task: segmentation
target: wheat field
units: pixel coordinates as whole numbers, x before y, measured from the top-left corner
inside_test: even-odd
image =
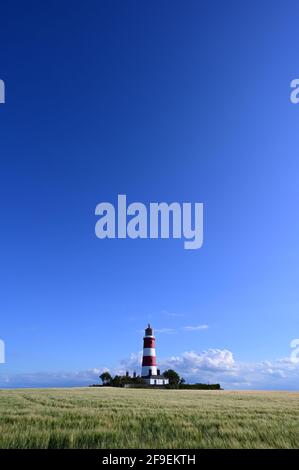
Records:
[[[160,390],[97,388],[69,388],[67,389],[40,389],[0,390],[0,448],[187,448],[299,448],[299,393],[275,392],[244,392],[181,390]]]

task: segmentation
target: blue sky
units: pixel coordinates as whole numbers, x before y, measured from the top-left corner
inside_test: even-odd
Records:
[[[0,209],[1,213],[0,316],[0,336],[6,343],[6,364],[0,364],[0,385],[76,384],[82,371],[82,384],[91,380],[88,371],[136,366],[136,355],[142,346],[142,330],[149,320],[157,330],[158,357],[166,364],[173,363],[186,376],[186,354],[194,353],[199,368],[192,380],[209,379],[226,381],[222,370],[233,372],[234,379],[227,379],[228,387],[299,388],[298,373],[288,362],[291,340],[299,337],[299,218],[298,151],[299,107],[290,103],[290,81],[299,77],[295,46],[298,42],[298,4],[291,0],[279,5],[269,1],[238,2],[168,1],[158,2],[116,1],[78,2],[1,2],[0,77],[6,83],[6,104],[0,106]],[[127,194],[128,201],[204,202],[204,246],[199,250],[184,250],[182,240],[98,240],[94,233],[96,204],[103,201],[116,202],[118,194]],[[247,377],[250,366],[260,375],[260,363],[269,365],[262,379]],[[211,351],[213,378],[206,372],[205,351]],[[279,382],[272,378],[278,370]]]

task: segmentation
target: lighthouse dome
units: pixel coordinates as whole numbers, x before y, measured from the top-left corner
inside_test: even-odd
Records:
[[[152,336],[153,334],[153,330],[151,326],[150,325],[149,323],[147,327],[145,330],[145,335],[148,336]]]

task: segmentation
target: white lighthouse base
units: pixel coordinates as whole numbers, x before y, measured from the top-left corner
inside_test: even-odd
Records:
[[[152,375],[157,375],[157,367],[155,366],[142,366],[142,374],[141,372],[142,377],[146,377]]]
[[[149,377],[143,377],[143,379],[147,385],[168,385],[170,380],[160,375],[153,375]]]

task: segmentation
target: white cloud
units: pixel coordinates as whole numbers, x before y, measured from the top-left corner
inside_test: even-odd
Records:
[[[187,326],[183,327],[183,330],[188,331],[195,331],[208,329],[210,327],[207,325],[198,325],[196,326]]]
[[[174,317],[182,317],[185,315],[181,314],[172,312],[166,311],[168,310],[163,310],[161,313],[167,316]]]
[[[155,329],[155,332],[157,333],[164,334],[162,333],[167,334],[171,334],[176,332],[176,330],[172,328],[162,328],[160,329]]]
[[[127,359],[122,359],[120,362],[120,366],[116,369],[115,373],[119,375],[124,374],[127,370],[131,372],[131,373],[135,371],[138,373],[140,373],[142,357],[142,350],[141,350],[137,353],[131,353],[129,358]]]
[[[209,328],[209,326],[205,324],[201,325],[191,326],[185,326],[178,329],[172,328],[158,328],[154,330],[156,332],[154,333],[163,334],[171,334],[176,333],[180,330],[189,331],[196,331],[205,330]]]
[[[49,372],[17,373],[13,374],[9,373],[4,374],[0,374],[0,388],[41,387],[54,387],[77,386],[87,386],[93,384],[99,383],[99,375],[105,371],[110,371],[106,366],[101,368],[94,368],[82,371],[63,371]]]

